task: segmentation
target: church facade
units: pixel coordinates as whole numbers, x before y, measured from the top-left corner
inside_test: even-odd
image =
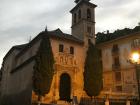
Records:
[[[10,96],[19,100],[24,103],[24,101],[32,102],[33,103],[37,101],[37,97],[33,91],[32,86],[33,69],[35,61],[35,56],[38,50],[43,35],[49,35],[55,62],[54,68],[55,70],[50,92],[42,98],[42,103],[50,103],[55,102],[59,103],[61,94],[60,85],[62,85],[63,77],[66,77],[68,81],[66,81],[68,86],[70,87],[70,94],[71,99],[76,96],[79,103],[81,98],[88,97],[85,92],[83,88],[84,88],[83,76],[84,66],[85,59],[88,46],[88,40],[90,40],[102,51],[103,77],[103,89],[101,93],[98,98],[102,100],[108,97],[111,99],[130,100],[135,97],[138,97],[138,87],[136,81],[136,76],[135,69],[133,65],[127,62],[128,59],[131,52],[135,50],[139,50],[140,42],[140,32],[134,33],[108,41],[102,43],[96,44],[95,33],[95,8],[98,6],[88,1],[91,0],[76,0],[76,6],[70,11],[72,15],[72,35],[67,34],[58,29],[51,31],[44,31],[40,33],[32,40],[29,43],[21,45],[13,46],[6,55],[3,60],[2,70],[1,91],[1,96]]]

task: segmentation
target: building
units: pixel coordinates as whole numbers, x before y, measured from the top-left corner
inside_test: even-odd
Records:
[[[12,100],[21,105],[29,104],[33,102],[37,101],[37,97],[32,90],[32,84],[33,68],[35,60],[34,58],[39,47],[43,35],[49,35],[53,53],[55,60],[55,72],[52,83],[50,92],[42,98],[42,103],[53,103],[51,102],[63,103],[59,100],[61,93],[59,87],[63,78],[63,75],[70,80],[67,84],[72,88],[69,88],[71,92],[70,97],[76,96],[80,103],[81,98],[88,97],[83,89],[83,79],[84,63],[86,55],[86,51],[88,46],[88,42],[89,38],[95,45],[95,11],[96,5],[89,2],[91,0],[75,0],[76,6],[70,11],[72,15],[72,35],[67,35],[69,34],[64,33],[59,29],[52,31],[44,31],[40,33],[32,40],[28,43],[23,45],[13,46],[5,56],[3,60],[2,72],[1,91],[1,96],[6,98],[6,100],[11,99],[11,103],[16,103]],[[140,32],[137,32],[111,40],[96,44],[102,50],[103,74],[103,90],[98,98],[104,100],[108,96],[112,99],[116,99],[125,100],[125,102],[128,98],[132,99],[135,95],[137,98],[137,88],[135,76],[134,67],[127,62],[130,52],[136,47],[132,45],[136,45],[137,49],[140,44]]]
[[[133,32],[129,34],[122,35],[119,37],[115,38],[111,40],[100,43],[96,46],[102,50],[102,56],[103,72],[104,70],[103,77],[104,85],[103,90],[109,92],[110,98],[114,98],[113,97],[117,99],[124,98],[130,98],[130,99],[135,97],[138,96],[138,89],[136,77],[136,73],[134,65],[129,62],[128,60],[130,59],[131,55],[132,52],[136,51],[140,51],[140,32]]]

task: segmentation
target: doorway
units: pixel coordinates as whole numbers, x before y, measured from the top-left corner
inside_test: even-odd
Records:
[[[59,86],[59,92],[60,100],[69,101],[70,101],[71,89],[71,79],[69,75],[70,74],[64,73],[60,76],[60,86],[59,84],[60,88]]]

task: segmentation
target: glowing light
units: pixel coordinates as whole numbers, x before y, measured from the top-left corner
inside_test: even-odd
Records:
[[[134,52],[133,54],[132,52],[132,58],[131,58],[134,63],[138,63],[140,59],[140,54],[138,52]]]

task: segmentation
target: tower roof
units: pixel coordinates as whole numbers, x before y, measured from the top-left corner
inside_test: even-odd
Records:
[[[78,4],[71,10],[70,11],[71,13],[81,5],[83,4],[83,3],[88,5],[94,7],[94,8],[98,6],[92,3],[88,1],[91,1],[89,0],[76,0],[74,1]]]
[[[91,0],[75,0],[75,3],[79,3],[81,1],[88,1],[89,2]]]

